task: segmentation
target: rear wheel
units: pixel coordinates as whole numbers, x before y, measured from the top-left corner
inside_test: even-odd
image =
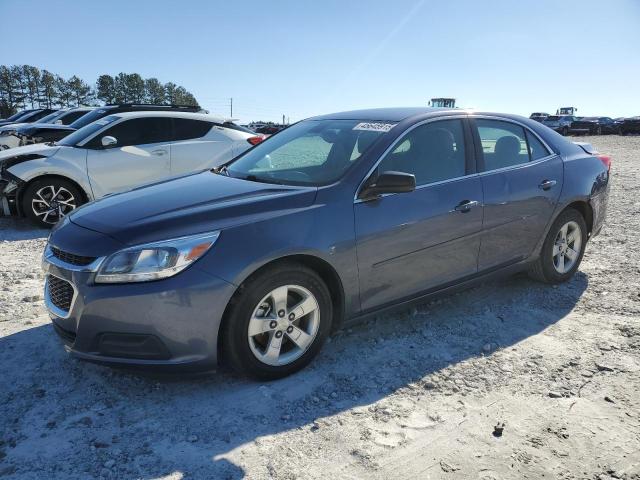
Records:
[[[568,280],[575,274],[581,262],[584,252],[587,239],[587,230],[585,220],[577,210],[570,208],[561,213],[555,220],[548,233],[538,259],[531,269],[529,274],[536,279],[548,283],[560,283]]]
[[[222,346],[224,358],[234,370],[258,379],[269,380],[287,376],[303,368],[317,355],[330,331],[333,313],[329,290],[322,280],[314,271],[296,264],[278,266],[260,274],[243,286],[232,303],[222,331]]]
[[[60,178],[52,177],[34,181],[30,184],[25,191],[22,197],[22,207],[25,214],[32,222],[41,227],[50,228],[54,225],[62,218],[73,210],[84,203],[83,195],[76,185],[69,181]]]

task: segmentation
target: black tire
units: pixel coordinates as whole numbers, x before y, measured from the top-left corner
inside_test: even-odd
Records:
[[[57,177],[45,177],[36,180],[29,184],[22,196],[22,210],[26,217],[39,227],[50,228],[64,216],[74,209],[85,203],[85,198],[83,192],[73,183],[67,180]],[[55,192],[58,192],[55,199],[50,198]],[[41,206],[42,210],[36,212]],[[42,203],[49,200],[48,204]],[[46,211],[52,211],[48,215]]]
[[[581,213],[572,208],[568,208],[557,217],[550,228],[540,253],[539,257],[529,270],[529,275],[533,278],[544,283],[555,284],[564,282],[570,279],[578,269],[583,257],[588,237],[586,223]],[[581,246],[577,260],[571,268],[565,273],[559,273],[554,265],[554,258],[553,251],[556,239],[562,226],[570,222],[574,222],[579,226],[581,237]]]
[[[330,332],[333,318],[332,303],[329,289],[316,272],[302,265],[294,263],[287,263],[270,268],[250,279],[241,287],[230,303],[221,332],[222,337],[221,344],[223,361],[239,373],[261,380],[272,380],[287,376],[305,367],[319,352]],[[315,337],[302,356],[291,362],[284,365],[269,365],[258,359],[249,345],[249,321],[254,311],[263,298],[275,289],[287,285],[297,285],[305,288],[312,293],[319,307],[319,325]]]

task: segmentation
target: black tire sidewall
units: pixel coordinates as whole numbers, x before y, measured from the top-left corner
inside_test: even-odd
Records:
[[[546,281],[550,283],[561,283],[566,281],[572,277],[578,269],[580,265],[586,249],[587,240],[588,240],[586,223],[582,215],[576,210],[571,208],[564,211],[557,217],[549,230],[541,252],[539,262],[541,262],[542,272]],[[578,259],[572,268],[567,272],[563,274],[557,272],[554,266],[552,254],[555,241],[558,232],[562,226],[570,221],[574,221],[578,224],[581,231],[582,239],[582,244]]]
[[[225,320],[222,332],[222,341],[223,357],[234,370],[260,380],[272,380],[289,375],[305,367],[319,352],[330,332],[333,318],[332,303],[329,290],[322,280],[314,271],[302,266],[292,266],[278,267],[272,271],[268,271],[249,281],[233,301],[229,314]],[[281,366],[272,366],[264,364],[257,359],[249,347],[247,332],[250,318],[256,306],[269,292],[282,285],[298,285],[307,289],[316,297],[320,310],[320,325],[316,336],[312,344],[302,356],[289,364]]]
[[[51,185],[57,187],[63,187],[71,192],[76,200],[76,208],[80,206],[84,203],[84,199],[82,193],[72,182],[59,178],[42,178],[34,181],[28,185],[22,196],[22,210],[25,216],[38,226],[45,228],[52,228],[53,224],[43,222],[33,211],[32,206],[32,200],[36,191],[46,186]]]

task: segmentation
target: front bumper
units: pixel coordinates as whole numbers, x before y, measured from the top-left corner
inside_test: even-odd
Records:
[[[208,370],[217,364],[218,332],[225,308],[235,290],[234,286],[193,266],[173,277],[159,281],[125,284],[94,284],[93,279],[102,257],[85,267],[68,264],[55,257],[47,245],[42,264],[46,274],[45,301],[56,331],[64,341],[66,350],[73,356],[81,359],[105,364],[154,367],[169,369]],[[60,299],[53,296],[50,287],[53,281],[57,287],[63,282],[68,282],[73,291],[67,308],[59,308]]]

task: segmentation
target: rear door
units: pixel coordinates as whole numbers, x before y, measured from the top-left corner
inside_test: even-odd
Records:
[[[170,145],[172,134],[172,123],[170,117],[143,117],[119,122],[100,133],[84,146],[88,148],[87,159],[87,171],[95,197],[99,198],[107,194],[125,190],[171,176]],[[115,146],[106,148],[102,146],[101,139],[106,136],[112,136],[118,141]]]
[[[532,131],[519,124],[505,120],[478,118],[472,121],[484,197],[484,214],[483,231],[478,266],[480,271],[507,265],[528,257],[542,236],[555,208],[561,191],[563,179],[563,163],[561,158],[550,150]]]
[[[171,146],[171,175],[180,175],[218,166],[233,158],[233,142],[224,132],[224,128],[216,125],[212,122],[202,120],[179,118],[174,118],[174,141]]]
[[[357,252],[362,309],[367,310],[451,283],[476,273],[482,221],[482,188],[480,179],[474,172],[472,144],[464,119],[453,119],[430,122],[417,126],[400,139],[381,161],[373,175],[387,171],[399,171],[415,175],[417,187],[413,192],[385,195],[375,200],[364,202],[357,200],[354,206]]]

